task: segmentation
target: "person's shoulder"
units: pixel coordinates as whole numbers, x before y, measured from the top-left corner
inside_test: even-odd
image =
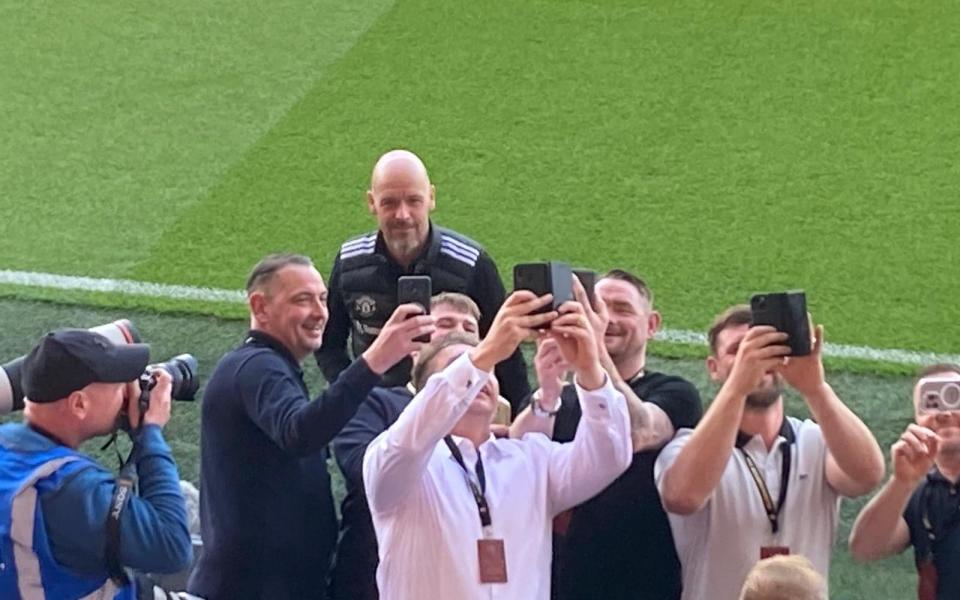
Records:
[[[350,238],[341,245],[338,253],[337,260],[339,262],[347,261],[351,259],[373,255],[375,251],[378,232],[376,230]]]
[[[388,413],[399,413],[407,406],[413,397],[413,394],[404,386],[397,386],[395,387],[375,387],[370,391],[366,400],[367,403],[378,408],[381,412]]]
[[[646,388],[650,392],[661,392],[672,391],[699,394],[698,390],[694,384],[681,376],[663,373],[654,371],[649,373],[641,381],[641,385]]]
[[[435,225],[435,232],[439,239],[440,249],[440,254],[446,256],[474,268],[480,260],[490,260],[481,244],[469,237],[453,230]]]

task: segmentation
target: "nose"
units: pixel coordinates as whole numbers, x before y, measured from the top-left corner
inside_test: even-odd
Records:
[[[398,220],[405,221],[410,218],[410,212],[408,208],[405,203],[400,202],[395,213],[395,218]]]
[[[325,301],[318,297],[314,303],[313,310],[313,315],[326,321],[328,317],[328,309]]]

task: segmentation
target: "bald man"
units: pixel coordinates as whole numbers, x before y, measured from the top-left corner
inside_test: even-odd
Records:
[[[348,240],[340,247],[331,272],[328,301],[329,319],[321,347],[315,354],[318,364],[328,381],[332,381],[352,362],[346,346],[350,337],[352,356],[359,356],[373,341],[397,305],[397,279],[404,275],[430,275],[433,293],[458,292],[470,296],[480,308],[480,335],[485,335],[505,297],[505,290],[494,262],[484,249],[472,239],[431,223],[430,214],[436,206],[436,190],[421,159],[408,150],[393,150],[381,156],[374,167],[367,196],[367,207],[378,223],[378,230]],[[520,401],[529,396],[530,390],[522,354],[518,350],[495,369],[505,395],[516,414]],[[403,386],[409,379],[411,365],[409,357],[385,374],[383,386]]]

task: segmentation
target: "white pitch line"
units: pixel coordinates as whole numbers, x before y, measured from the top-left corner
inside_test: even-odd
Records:
[[[94,292],[104,292],[125,295],[153,297],[168,299],[238,303],[245,302],[246,294],[241,290],[233,290],[153,283],[122,279],[108,279],[11,270],[0,270],[0,285],[8,285]],[[826,356],[913,365],[926,365],[945,362],[960,364],[960,355],[896,349],[883,349],[861,346],[827,343],[824,352]],[[666,342],[687,345],[706,346],[707,340],[703,333],[689,330],[663,329],[657,333],[656,339]]]

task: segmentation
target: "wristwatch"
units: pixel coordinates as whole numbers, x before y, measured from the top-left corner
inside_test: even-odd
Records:
[[[540,401],[542,398],[542,390],[538,388],[531,396],[531,408],[534,415],[541,417],[555,417],[559,412],[562,404],[562,400],[560,396],[557,397],[555,405],[552,410],[545,410],[541,408]]]

